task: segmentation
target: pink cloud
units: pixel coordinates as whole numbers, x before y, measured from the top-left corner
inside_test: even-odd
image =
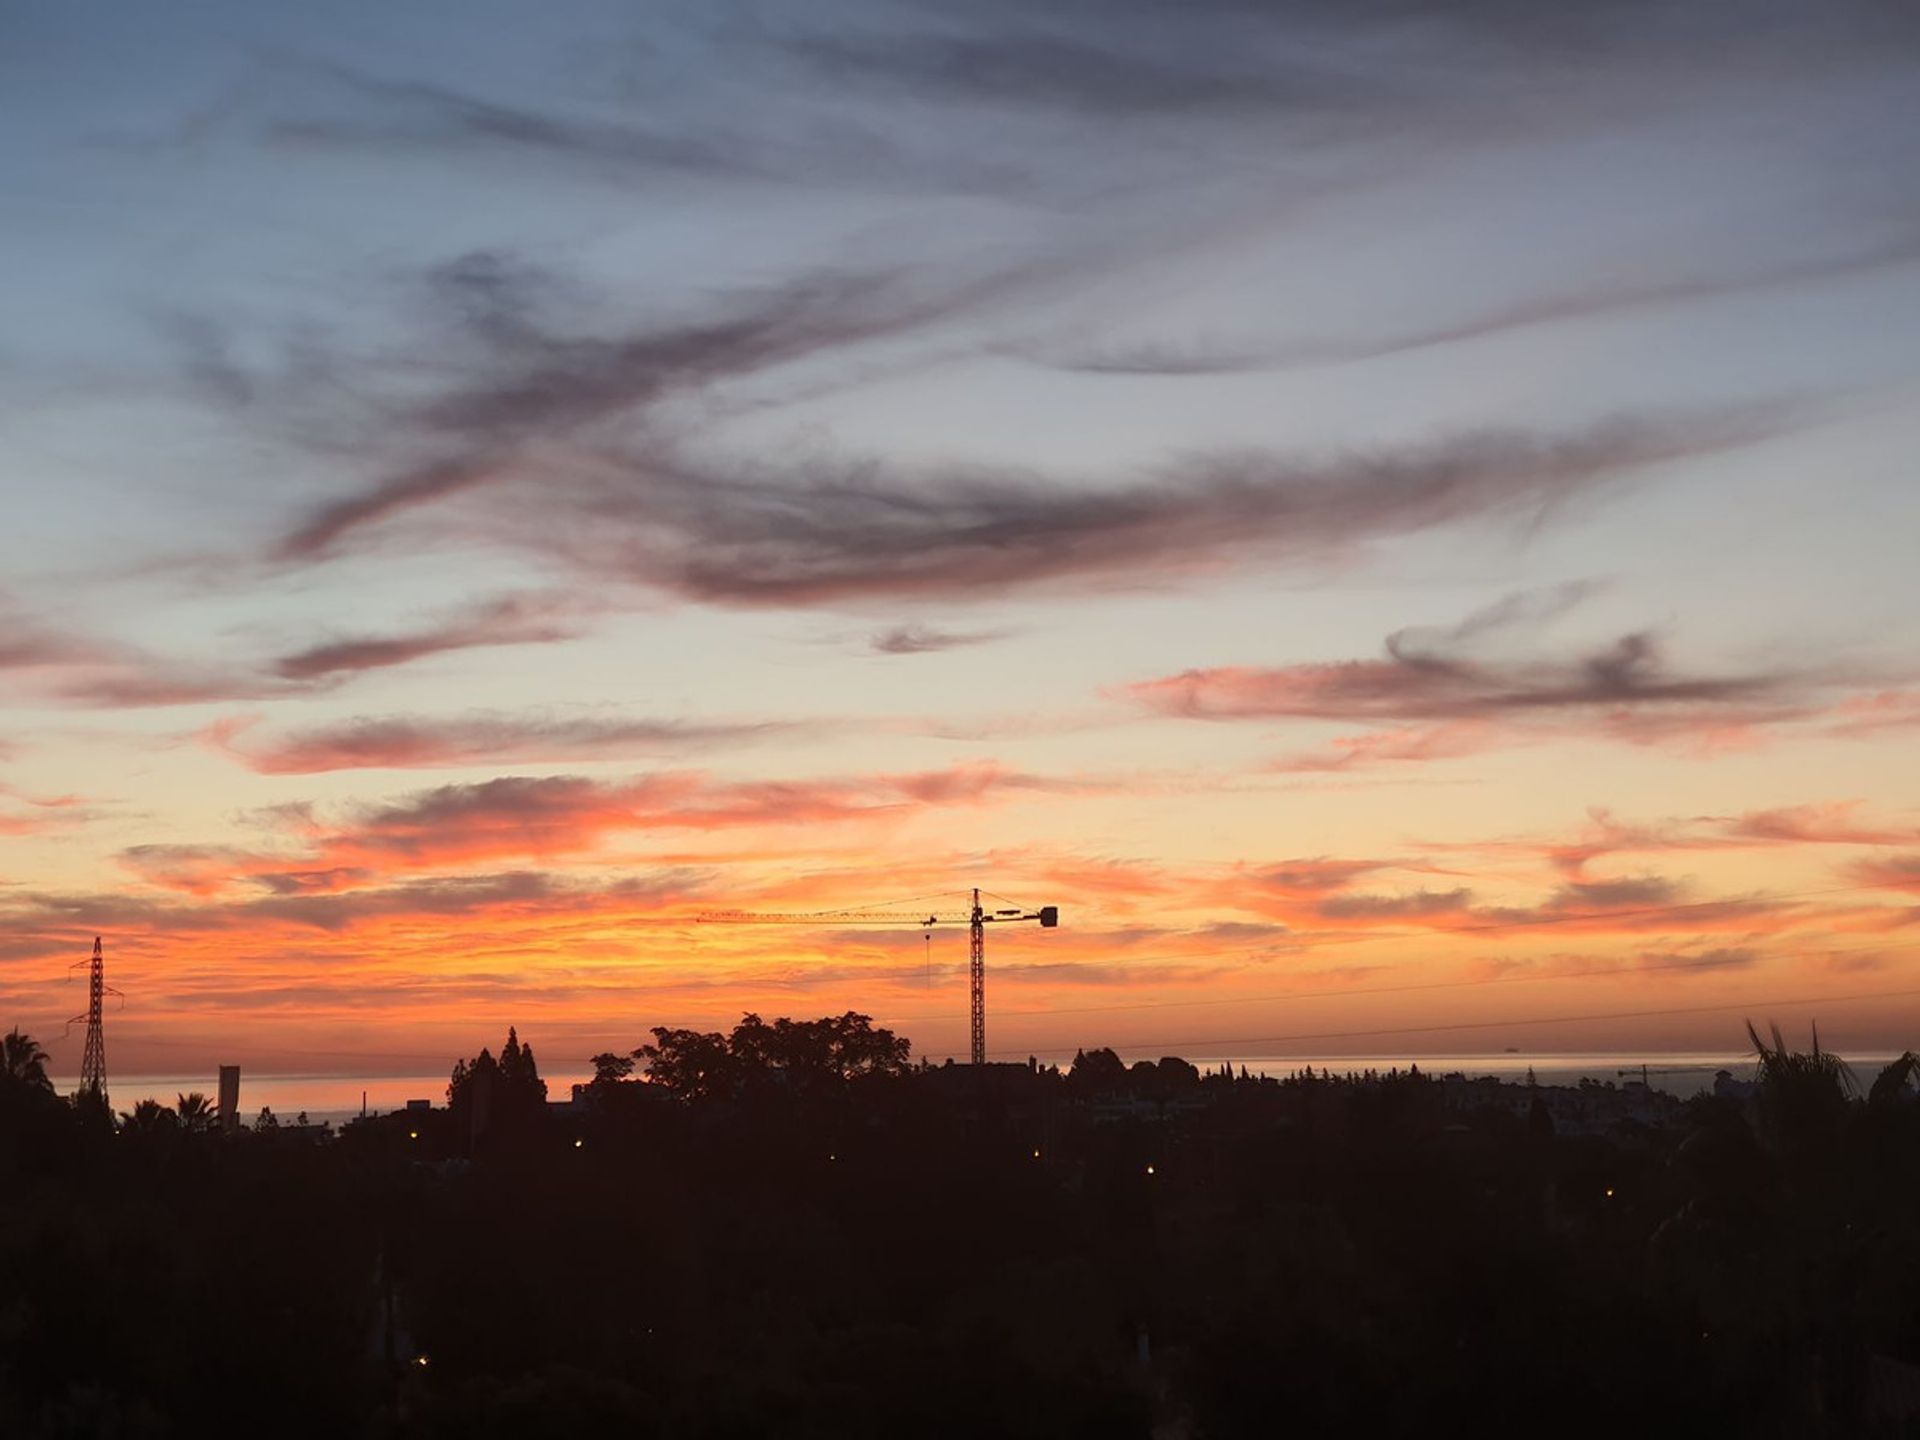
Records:
[[[331,820],[307,807],[296,807],[278,816],[278,826],[300,848],[280,851],[247,851],[232,847],[140,846],[122,853],[122,862],[151,883],[191,894],[207,894],[249,879],[276,890],[351,886],[394,871],[420,870],[511,857],[548,858],[594,852],[614,836],[664,831],[819,825],[894,817],[925,808],[984,805],[1018,795],[1090,788],[1093,782],[1053,780],[982,762],[938,771],[794,781],[719,782],[697,772],[665,772],[627,781],[603,782],[576,776],[510,777],[420,791],[388,804],[357,807]]]
[[[1333,773],[1397,762],[1422,762],[1463,756],[1494,747],[1502,739],[1499,729],[1487,721],[1467,720],[1335,738],[1323,751],[1299,753],[1273,761],[1267,768],[1280,773]]]
[[[455,717],[385,717],[361,718],[255,738],[260,716],[229,716],[198,731],[200,741],[263,775],[308,774],[357,769],[413,769],[631,758],[640,755],[684,754],[807,734],[818,722],[696,721],[609,716],[563,717],[477,712]]]
[[[1539,627],[1582,602],[1591,587],[1510,596],[1450,627],[1411,627],[1388,636],[1380,658],[1267,666],[1235,665],[1193,669],[1128,685],[1118,693],[1139,707],[1165,716],[1219,722],[1317,722],[1379,727],[1339,738],[1321,750],[1282,756],[1271,768],[1287,772],[1336,772],[1377,765],[1427,762],[1546,740],[1597,738],[1624,744],[1667,746],[1706,756],[1752,748],[1783,729],[1851,712],[1848,733],[1864,734],[1920,717],[1920,700],[1894,691],[1866,700],[1845,694],[1865,679],[1842,668],[1762,668],[1714,673],[1681,671],[1667,663],[1653,634],[1637,631],[1574,654],[1522,659],[1498,653],[1498,641]]]
[[[1879,888],[1901,890],[1920,893],[1920,853],[1908,853],[1856,862],[1850,869],[1850,873],[1863,884]]]

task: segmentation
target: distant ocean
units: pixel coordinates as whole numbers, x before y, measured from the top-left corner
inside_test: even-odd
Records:
[[[1751,1079],[1755,1059],[1749,1054],[1531,1054],[1502,1052],[1447,1055],[1305,1056],[1211,1056],[1192,1061],[1204,1071],[1227,1063],[1256,1075],[1286,1076],[1307,1067],[1338,1074],[1405,1069],[1415,1065],[1431,1076],[1456,1073],[1522,1082],[1530,1069],[1540,1084],[1575,1085],[1584,1080],[1618,1084],[1643,1078],[1654,1087],[1685,1098],[1711,1089],[1715,1073],[1724,1069],[1741,1079]],[[413,1099],[444,1105],[447,1075],[370,1075],[242,1073],[240,1110],[249,1123],[267,1106],[285,1124],[303,1110],[311,1121],[339,1124],[363,1112],[377,1115],[402,1108]],[[109,1095],[116,1110],[129,1111],[140,1099],[153,1098],[171,1106],[180,1094],[197,1091],[215,1097],[217,1075],[109,1075]],[[568,1098],[573,1083],[591,1078],[589,1072],[548,1074],[549,1093],[555,1100]],[[1891,1057],[1848,1058],[1864,1087]],[[1040,1056],[1042,1063],[1070,1064],[1071,1054]],[[74,1077],[58,1077],[62,1092],[74,1089]],[[1151,1056],[1124,1053],[1129,1063]]]

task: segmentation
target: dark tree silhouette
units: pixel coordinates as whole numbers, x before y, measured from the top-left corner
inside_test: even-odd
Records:
[[[749,1012],[729,1035],[655,1026],[653,1044],[641,1046],[632,1054],[646,1065],[646,1081],[688,1101],[727,1096],[775,1084],[793,1093],[808,1093],[871,1077],[898,1077],[910,1069],[911,1043],[887,1029],[873,1026],[870,1016],[850,1011],[840,1015],[800,1021],[780,1017],[770,1024]]]
[[[179,1129],[179,1118],[172,1109],[151,1098],[138,1101],[131,1112],[122,1112],[122,1130],[131,1134],[153,1134],[173,1131]]]
[[[498,1061],[484,1047],[474,1059],[455,1061],[447,1092],[454,1133],[463,1146],[472,1147],[490,1136],[521,1140],[542,1128],[546,1120],[547,1085],[540,1077],[531,1045],[522,1044],[512,1026]]]
[[[1868,1098],[1870,1106],[1880,1110],[1911,1100],[1916,1082],[1920,1082],[1920,1057],[1911,1051],[1907,1051],[1883,1068],[1870,1087]]]
[[[1127,1066],[1111,1048],[1099,1047],[1092,1050],[1078,1051],[1068,1073],[1068,1079],[1077,1091],[1087,1094],[1124,1088],[1127,1077]]]
[[[487,1048],[483,1048],[473,1060],[457,1059],[453,1066],[447,1092],[449,1107],[458,1109],[469,1102],[476,1088],[484,1084],[489,1090],[499,1074],[498,1063]]]
[[[547,1086],[539,1076],[531,1044],[522,1047],[514,1027],[510,1027],[509,1035],[501,1053],[499,1064],[500,1080],[510,1103],[544,1102],[547,1097]]]
[[[454,1066],[454,1101],[492,1104],[496,1128],[470,1150],[444,1113],[405,1112],[305,1137],[250,1132],[219,1144],[187,1144],[173,1109],[142,1101],[116,1137],[90,1132],[76,1106],[4,1078],[0,1091],[0,1427],[7,1434],[231,1434],[227,1410],[272,1415],[288,1436],[621,1434],[685,1440],[764,1434],[880,1440],[899,1435],[1012,1437],[1420,1433],[1437,1415],[1468,1414],[1483,1432],[1890,1435],[1920,1431],[1920,1321],[1911,1298],[1920,1282],[1920,1061],[1903,1056],[1860,1099],[1824,1050],[1798,1055],[1769,1037],[1752,1096],[1704,1097],[1639,1124],[1642,1101],[1609,1087],[1518,1086],[1404,1073],[1247,1078],[1089,1050],[1074,1067],[905,1067],[906,1046],[859,1015],[784,1022],[747,1014],[729,1035],[658,1029],[647,1083],[629,1056],[596,1056],[599,1091],[581,1113],[549,1117],[530,1048],[518,1039]],[[1166,1103],[1109,1106],[1114,1094]]]
[[[26,1089],[52,1094],[53,1085],[46,1071],[47,1052],[31,1037],[16,1028],[0,1037],[0,1079]]]
[[[647,1083],[660,1086],[679,1100],[692,1101],[713,1098],[731,1093],[737,1070],[725,1037],[718,1033],[653,1026],[654,1042],[634,1050],[634,1058],[644,1064]]]
[[[779,1072],[795,1083],[823,1080],[845,1081],[868,1075],[900,1075],[908,1069],[911,1043],[872,1025],[870,1017],[850,1011],[842,1015],[803,1022],[780,1018],[769,1025],[756,1014],[747,1013],[729,1036],[728,1051],[737,1065],[747,1074]]]
[[[1824,1152],[1836,1143],[1851,1099],[1858,1087],[1849,1068],[1836,1055],[1821,1050],[1816,1028],[1812,1034],[1812,1048],[1804,1053],[1789,1050],[1777,1026],[1771,1027],[1772,1045],[1764,1041],[1750,1021],[1746,1028],[1758,1058],[1758,1110],[1763,1136],[1782,1153]]]
[[[209,1133],[217,1128],[219,1118],[217,1109],[207,1096],[199,1091],[178,1095],[175,1108],[181,1130],[190,1134]]]
[[[608,1051],[591,1057],[591,1062],[594,1067],[594,1077],[590,1085],[598,1091],[630,1080],[636,1067],[636,1058]]]

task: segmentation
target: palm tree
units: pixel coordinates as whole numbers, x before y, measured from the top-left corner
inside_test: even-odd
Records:
[[[1920,1057],[1912,1051],[1907,1051],[1886,1066],[1872,1084],[1869,1093],[1869,1105],[1877,1109],[1897,1104],[1905,1099],[1909,1086],[1920,1079]]]
[[[47,1052],[34,1040],[16,1027],[0,1039],[0,1072],[7,1080],[33,1090],[51,1093],[54,1087],[46,1072]]]
[[[212,1102],[201,1091],[178,1095],[175,1109],[182,1129],[190,1133],[205,1133],[215,1129],[218,1121],[218,1114]]]
[[[1788,1050],[1777,1025],[1771,1026],[1772,1046],[1762,1039],[1750,1021],[1746,1025],[1757,1054],[1758,1108],[1765,1134],[1780,1151],[1800,1153],[1813,1149],[1826,1149],[1837,1142],[1858,1085],[1849,1067],[1836,1055],[1821,1050],[1816,1027],[1812,1032],[1812,1049],[1806,1053]]]
[[[1748,1020],[1746,1028],[1757,1053],[1760,1083],[1783,1085],[1802,1083],[1822,1090],[1833,1089],[1845,1097],[1857,1092],[1857,1084],[1849,1067],[1835,1054],[1821,1050],[1816,1025],[1811,1028],[1812,1049],[1808,1052],[1793,1052],[1787,1048],[1777,1024],[1770,1026],[1773,1043],[1771,1049]]]
[[[153,1099],[147,1098],[138,1102],[133,1111],[122,1113],[122,1128],[125,1133],[146,1134],[177,1128],[178,1118],[172,1110]]]

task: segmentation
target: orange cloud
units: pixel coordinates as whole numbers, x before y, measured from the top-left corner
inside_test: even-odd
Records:
[[[1920,852],[1860,861],[1851,867],[1851,873],[1864,884],[1878,888],[1910,891],[1920,893]]]
[[[1920,843],[1920,827],[1863,824],[1853,818],[1862,802],[1855,800],[1749,812],[1726,826],[1729,836],[1783,844],[1895,845]]]
[[[983,805],[1012,795],[1087,790],[1096,782],[1050,779],[979,761],[938,771],[807,781],[719,782],[697,772],[666,772],[622,782],[602,782],[576,776],[510,777],[420,791],[389,804],[359,807],[334,820],[321,819],[307,806],[282,811],[278,820],[301,845],[297,850],[260,852],[224,846],[138,846],[122,853],[121,862],[156,885],[190,894],[212,894],[242,879],[285,893],[348,887],[385,874],[524,857],[546,859],[591,853],[615,835],[685,829],[714,830],[764,826],[820,825],[892,817],[921,808]]]
[[[1323,751],[1300,753],[1271,762],[1269,769],[1285,773],[1331,773],[1395,762],[1420,762],[1464,756],[1494,747],[1503,738],[1499,729],[1485,720],[1466,720],[1335,738]]]

